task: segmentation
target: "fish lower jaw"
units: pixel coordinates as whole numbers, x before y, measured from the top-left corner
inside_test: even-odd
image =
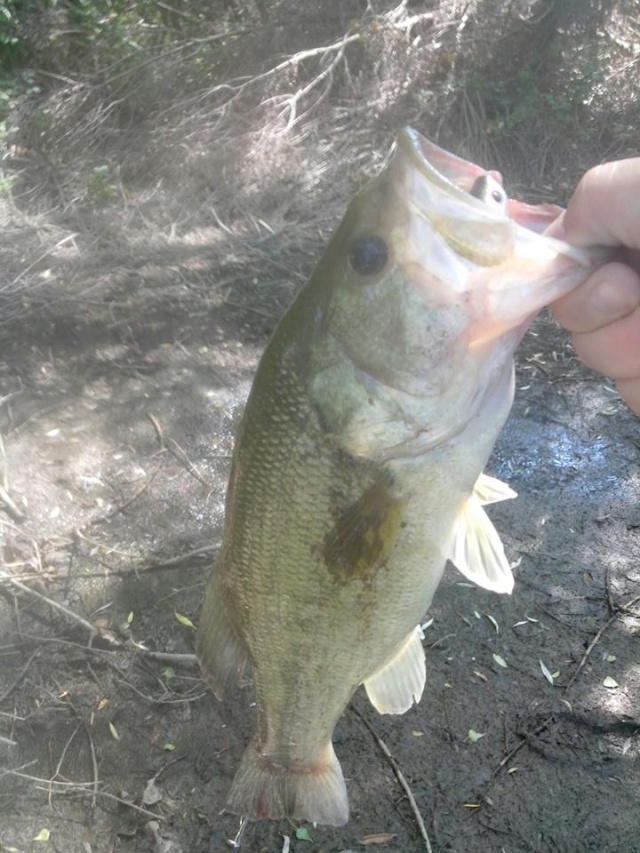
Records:
[[[288,818],[322,824],[341,826],[347,822],[349,815],[347,792],[341,768],[332,746],[329,742],[322,760],[314,764],[289,766],[275,760],[261,751],[256,743],[252,741],[246,750],[230,791],[226,808],[230,811],[253,820]]]

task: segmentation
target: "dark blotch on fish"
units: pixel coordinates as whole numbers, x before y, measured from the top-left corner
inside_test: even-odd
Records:
[[[385,563],[402,526],[405,501],[394,494],[391,485],[386,478],[380,478],[363,493],[360,498],[344,510],[325,539],[323,555],[327,568],[337,580],[358,577],[363,579],[369,576]]]

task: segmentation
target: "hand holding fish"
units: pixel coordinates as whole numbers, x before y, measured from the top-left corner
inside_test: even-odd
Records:
[[[600,267],[578,288],[551,305],[553,312],[560,323],[572,332],[576,351],[581,360],[590,367],[612,377],[622,398],[636,413],[640,412],[640,157],[606,164],[591,169],[580,181],[566,211],[550,228],[547,233],[576,245],[600,244],[621,247],[616,260]]]

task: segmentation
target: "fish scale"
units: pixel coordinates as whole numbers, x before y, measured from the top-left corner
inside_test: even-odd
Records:
[[[361,684],[379,712],[401,714],[421,698],[427,674],[420,625],[450,558],[467,578],[495,592],[511,592],[514,579],[498,536],[483,505],[516,496],[508,487],[482,473],[513,397],[513,351],[538,309],[582,282],[603,258],[602,253],[576,249],[536,233],[558,215],[559,207],[530,207],[502,196],[500,176],[446,153],[410,129],[405,129],[387,168],[357,194],[309,281],[278,326],[260,362],[237,437],[227,497],[222,548],[207,585],[198,631],[198,655],[204,673],[219,697],[251,667],[256,692],[257,726],[231,787],[226,808],[250,819],[288,818],[341,826],[349,818],[347,790],[331,739],[336,722]]]

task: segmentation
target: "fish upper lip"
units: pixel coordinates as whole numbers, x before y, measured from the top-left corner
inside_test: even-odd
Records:
[[[457,185],[433,165],[423,151],[422,138],[428,145],[433,145],[412,127],[403,127],[398,134],[396,144],[398,150],[409,159],[410,163],[416,168],[419,174],[448,194],[454,196],[469,210],[477,211],[483,221],[492,220],[498,222],[509,220],[509,216],[490,207],[481,199],[475,197]],[[433,214],[420,201],[417,196],[412,205],[418,213],[431,219]]]

